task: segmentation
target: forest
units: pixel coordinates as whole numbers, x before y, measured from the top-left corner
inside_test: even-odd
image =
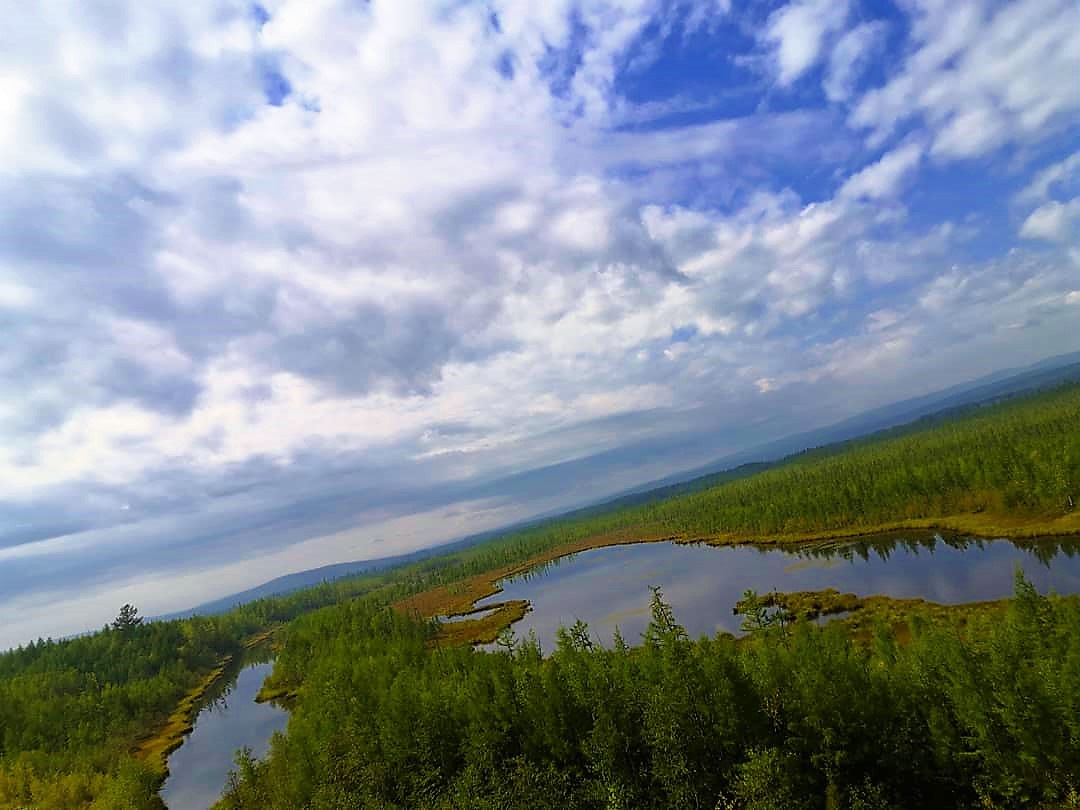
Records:
[[[95,633],[59,641],[41,639],[0,655],[0,807],[26,807],[61,810],[89,806],[101,808],[160,807],[156,792],[164,775],[158,765],[131,756],[138,742],[166,722],[180,700],[228,657],[240,655],[246,638],[318,607],[338,603],[371,590],[378,580],[360,578],[324,585],[281,598],[257,601],[220,616],[149,622],[119,628],[108,626]]]
[[[451,553],[245,605],[221,615],[106,629],[70,640],[39,640],[0,655],[0,807],[71,808],[159,808],[160,766],[131,756],[140,741],[157,731],[184,697],[255,634],[280,627],[276,685],[298,691],[288,731],[265,764],[241,758],[226,807],[578,806],[583,807],[906,807],[910,806],[1051,807],[1080,802],[1073,688],[1077,612],[1072,600],[1039,598],[1021,583],[1008,621],[971,637],[933,627],[902,646],[883,627],[870,649],[834,629],[755,632],[752,644],[724,638],[688,640],[658,598],[649,636],[596,648],[582,628],[570,628],[556,654],[543,659],[527,639],[504,655],[431,647],[433,625],[390,606],[440,586],[453,589],[468,578],[593,542],[669,537],[727,542],[772,542],[907,526],[944,525],[988,536],[1080,532],[1080,385],[1073,384],[805,452],[773,464],[722,477],[708,489],[553,520]],[[487,805],[464,803],[479,795]]]
[[[1015,595],[1004,617],[988,620],[961,635],[917,625],[913,639],[901,646],[886,622],[866,645],[835,626],[755,621],[750,636],[689,639],[658,591],[653,597],[651,623],[642,639],[615,638],[600,646],[581,623],[562,631],[557,650],[544,659],[535,640],[523,639],[508,651],[489,653],[430,645],[433,629],[368,598],[328,608],[294,622],[279,667],[302,680],[303,690],[285,735],[274,737],[270,757],[258,762],[243,754],[219,809],[264,808],[731,808],[786,810],[818,808],[1042,808],[1078,806],[1080,772],[1080,603],[1075,599],[1042,597],[1018,574]]]

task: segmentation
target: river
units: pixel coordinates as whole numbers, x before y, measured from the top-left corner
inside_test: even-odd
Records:
[[[193,730],[180,747],[170,755],[168,762],[170,774],[161,791],[161,796],[169,810],[205,810],[217,800],[226,784],[229,771],[233,769],[235,752],[246,746],[257,757],[265,756],[273,732],[284,730],[289,715],[283,709],[268,703],[255,703],[255,697],[272,668],[273,661],[250,659],[247,663],[209,693],[196,719]]]

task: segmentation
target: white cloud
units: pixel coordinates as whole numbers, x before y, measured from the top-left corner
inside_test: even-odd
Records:
[[[892,150],[875,163],[863,169],[848,179],[839,191],[839,196],[852,199],[873,199],[886,198],[895,194],[901,182],[915,170],[922,159],[923,149],[920,144],[911,142]]]
[[[1080,243],[1080,153],[1075,153],[1041,170],[1014,198],[1015,205],[1025,207],[1036,206],[1024,219],[1019,232],[1021,237],[1062,243],[1075,249]]]
[[[1018,193],[1016,200],[1019,203],[1037,203],[1048,199],[1060,189],[1066,190],[1074,189],[1080,193],[1080,152],[1076,152],[1066,158],[1054,163],[1040,171],[1024,189]]]
[[[445,14],[426,3],[283,3],[260,31],[243,6],[199,5],[172,23],[140,5],[120,17],[154,47],[132,53],[113,47],[108,30],[85,26],[69,34],[62,19],[49,19],[28,41],[75,43],[51,76],[37,76],[31,51],[12,57],[21,106],[25,88],[46,87],[93,133],[93,160],[76,162],[56,136],[16,144],[32,166],[58,174],[85,174],[88,165],[135,172],[150,192],[118,203],[138,216],[132,226],[141,242],[123,261],[156,296],[129,310],[121,299],[101,300],[91,319],[63,286],[16,278],[3,300],[26,308],[47,294],[58,327],[79,322],[78,334],[53,380],[26,389],[24,406],[52,402],[59,416],[36,433],[22,433],[5,448],[5,491],[18,496],[83,478],[135,483],[162,457],[209,471],[264,457],[282,466],[314,446],[364,453],[432,436],[422,454],[478,446],[475,436],[460,439],[429,433],[432,422],[464,421],[501,446],[568,424],[567,412],[587,402],[578,419],[622,413],[623,391],[650,391],[640,402],[692,403],[704,395],[698,364],[709,341],[726,341],[731,365],[748,365],[734,356],[824,309],[855,306],[866,290],[927,273],[925,262],[948,251],[951,240],[908,236],[902,249],[890,243],[891,200],[922,160],[918,142],[901,145],[845,181],[835,199],[808,205],[790,190],[759,190],[730,212],[640,203],[640,189],[607,175],[608,169],[649,169],[691,161],[728,165],[751,149],[774,158],[798,151],[824,120],[802,112],[615,136],[602,126],[623,113],[612,82],[629,44],[659,11],[653,3],[588,5],[579,20],[589,33],[560,75],[539,63],[572,44],[567,5],[500,2],[498,31],[485,10],[466,6]],[[795,3],[772,15],[766,35],[776,47],[782,82],[792,82],[814,65],[848,16],[847,4]],[[188,56],[168,110],[158,95],[147,119],[114,128],[92,108],[122,62],[129,69],[113,103],[136,107],[150,88],[137,77],[143,68],[157,81],[176,76],[151,70],[159,48],[179,44]],[[840,38],[827,81],[845,88],[879,32],[871,22]],[[81,222],[88,239],[100,230],[101,205],[59,193],[68,222]],[[281,70],[293,93],[281,107],[261,103],[260,63]],[[677,375],[653,380],[651,358],[676,356]],[[92,393],[77,410],[58,407],[72,389]],[[160,405],[181,382],[193,387],[171,411]],[[133,373],[145,391],[100,382]],[[675,330],[691,330],[697,341],[665,346]],[[512,54],[513,76],[497,69],[504,53]],[[20,105],[15,130],[32,119]]]
[[[845,33],[836,43],[829,58],[828,69],[823,85],[827,98],[834,102],[842,102],[847,100],[853,95],[857,81],[874,53],[881,46],[886,26],[880,21],[862,23]]]
[[[790,85],[820,61],[828,36],[844,27],[849,11],[848,0],[796,0],[773,13],[770,17],[764,35],[764,40],[773,47],[777,73],[777,81],[782,86]]]
[[[0,309],[24,309],[32,303],[34,295],[31,289],[16,282],[0,279]]]
[[[1009,141],[1038,141],[1068,122],[1080,107],[1080,83],[1061,79],[1080,74],[1080,6],[1070,0],[1025,0],[993,6],[974,0],[946,3],[922,0],[915,5],[912,34],[915,44],[901,71],[881,87],[866,93],[855,105],[850,121],[855,126],[870,129],[873,143],[881,142],[905,121],[916,116],[923,119],[934,136],[930,152],[943,159],[968,158],[985,153]]]
[[[38,6],[30,13],[10,16],[0,67],[5,78],[6,137],[0,140],[0,163],[27,171],[35,169],[71,175],[86,175],[105,167],[138,170],[146,159],[181,143],[195,130],[223,125],[238,112],[263,104],[252,55],[256,47],[255,23],[246,4],[235,2],[192,2],[166,12],[140,3],[121,3],[99,6],[64,3]]]
[[[932,124],[848,177],[853,138],[827,109],[801,109],[665,127],[644,113],[618,91],[636,39],[654,23],[678,40],[677,26],[707,34],[727,4],[523,2],[438,6],[421,0],[277,2],[260,30],[247,3],[209,0],[166,12],[154,4],[118,3],[107,20],[88,7],[19,16],[15,48],[3,50],[1,161],[14,169],[0,176],[0,305],[6,328],[0,368],[8,395],[0,406],[0,502],[42,512],[55,505],[93,516],[176,508],[177,497],[212,505],[219,490],[275,482],[285,489],[308,470],[355,469],[358,490],[412,476],[441,485],[520,471],[687,430],[687,413],[710,413],[707,431],[774,418],[785,387],[868,378],[878,398],[945,333],[959,347],[993,344],[997,322],[1023,323],[1018,345],[1058,342],[1076,276],[1057,245],[1040,246],[1041,265],[1020,252],[996,264],[969,268],[956,258],[973,225],[913,226],[900,197],[932,147],[941,155],[973,143],[964,126],[991,104],[994,139],[1038,137],[1024,116],[1041,107],[1059,109],[1070,89],[983,76],[976,102],[945,93],[953,71],[974,71],[975,33],[1004,24],[968,9],[937,32],[944,9],[920,11],[917,46],[901,74],[926,94],[885,89],[862,100],[851,120],[889,132],[915,109]],[[758,37],[773,49],[780,83],[788,86],[820,64],[835,40],[824,82],[832,99],[847,100],[880,31],[873,22],[844,33],[848,4],[797,2],[776,12]],[[1035,178],[1026,206],[1071,206],[1068,161]],[[1029,235],[1064,234],[1054,217],[1027,211]],[[263,81],[287,83],[291,92],[279,107],[266,103]],[[349,552],[335,540],[325,561]]]
[[[1069,243],[1074,245],[1080,242],[1080,197],[1065,203],[1053,201],[1044,204],[1031,213],[1021,226],[1020,235],[1026,238]]]

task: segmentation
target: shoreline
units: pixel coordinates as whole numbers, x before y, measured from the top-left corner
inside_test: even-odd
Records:
[[[475,603],[503,592],[499,582],[547,563],[588,550],[641,543],[672,542],[682,544],[704,544],[717,547],[751,545],[763,547],[786,546],[833,541],[848,542],[906,532],[945,533],[987,540],[1007,540],[1021,543],[1026,540],[1080,537],[1080,513],[1074,512],[1054,519],[1012,517],[982,513],[900,521],[869,527],[763,536],[740,533],[721,533],[710,535],[696,535],[661,533],[632,533],[628,530],[587,538],[548,550],[519,563],[510,564],[446,585],[441,585],[398,601],[392,607],[423,619],[430,619],[438,616],[459,617],[489,609],[495,606],[478,607]],[[495,618],[508,618],[510,613],[502,613],[503,602],[493,614],[478,622],[462,621],[444,624],[439,637],[440,641],[474,645],[488,643],[501,631],[521,619],[532,607],[526,600],[516,600],[525,602],[525,609],[511,621],[493,628]],[[476,636],[469,636],[469,629],[477,632]]]
[[[133,746],[131,753],[135,758],[147,763],[159,774],[162,785],[169,775],[167,762],[169,755],[182,745],[185,737],[193,730],[195,720],[201,708],[199,705],[207,692],[221,680],[234,662],[234,656],[228,655],[219,661],[218,665],[208,673],[198,685],[185,694],[163,725],[156,731],[143,738]]]
[[[163,724],[153,731],[139,738],[130,749],[130,754],[136,759],[148,764],[160,777],[159,790],[169,775],[168,757],[183,744],[185,737],[193,731],[195,722],[202,708],[201,703],[206,694],[227,675],[236,663],[236,657],[231,654],[220,659],[215,667],[206,674],[200,682],[183,696]],[[280,624],[251,636],[241,644],[244,651],[252,650],[261,645],[272,642]]]
[[[989,540],[998,539],[1022,542],[1026,540],[1080,537],[1080,512],[1052,519],[1011,517],[984,513],[899,521],[878,526],[761,536],[747,533],[722,533],[703,535],[625,530],[585,538],[539,553],[521,562],[506,565],[448,584],[439,586],[395,602],[392,607],[426,620],[437,616],[464,617],[477,613],[488,613],[484,618],[443,623],[434,645],[475,645],[492,643],[501,631],[520,621],[533,607],[527,600],[514,600],[478,607],[475,603],[503,592],[499,582],[543,565],[581,552],[614,546],[664,542],[711,545],[717,547],[750,545],[762,547],[776,547],[833,541],[844,542],[908,532],[946,533]],[[232,655],[226,656],[191,690],[185,694],[160,728],[138,739],[131,748],[132,756],[149,764],[160,776],[162,785],[169,775],[167,760],[193,729],[202,700],[208,691],[224,677],[235,661]],[[256,698],[257,702],[275,701],[286,705],[299,695],[295,690],[263,686]],[[249,637],[241,644],[245,651],[273,641],[280,624]]]

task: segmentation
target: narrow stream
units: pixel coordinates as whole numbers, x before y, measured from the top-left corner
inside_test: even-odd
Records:
[[[287,711],[268,703],[257,704],[255,697],[273,666],[273,660],[255,660],[239,669],[233,677],[210,692],[195,722],[193,731],[168,759],[170,774],[161,791],[161,796],[169,810],[207,810],[220,796],[226,784],[229,771],[234,769],[234,755],[237,750],[247,746],[257,758],[266,755],[273,732],[284,730],[288,719]]]

